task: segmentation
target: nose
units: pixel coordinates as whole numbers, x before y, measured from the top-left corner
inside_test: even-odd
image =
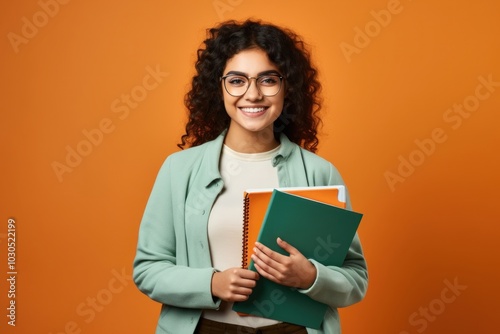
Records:
[[[258,87],[256,78],[250,78],[249,81],[249,86],[247,91],[245,94],[245,98],[250,101],[256,101],[261,100],[263,96]]]

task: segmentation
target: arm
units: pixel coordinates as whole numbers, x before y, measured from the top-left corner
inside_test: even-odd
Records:
[[[363,255],[358,235],[356,233],[345,260],[341,267],[329,266],[325,266],[321,264],[313,259],[310,260],[317,269],[317,274],[316,279],[312,286],[308,289],[300,291],[314,299],[336,308],[349,306],[362,300],[365,296],[368,284],[368,275],[366,263]]]
[[[167,159],[160,171],[156,180],[145,210],[140,226],[136,256],[134,260],[134,281],[140,290],[154,300],[164,304],[187,308],[216,308],[220,302],[213,300],[211,292],[211,284],[213,272],[213,268],[191,268],[187,266],[187,250],[185,246],[184,223],[184,207],[174,204],[173,195],[185,198],[183,189],[173,189],[171,176],[176,175],[177,179],[183,173],[173,168],[171,160]]]
[[[325,266],[313,259],[307,259],[295,248],[281,239],[277,240],[278,245],[290,255],[283,255],[274,251],[257,242],[252,258],[259,274],[264,277],[279,284],[296,288],[316,300],[335,308],[349,306],[362,300],[366,292],[367,286],[367,273],[366,264],[362,254],[358,236],[356,235],[347,254],[346,259],[341,267],[331,266]]]

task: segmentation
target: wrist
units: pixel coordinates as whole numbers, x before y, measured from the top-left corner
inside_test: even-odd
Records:
[[[216,274],[220,273],[220,271],[214,268],[212,272],[211,285],[211,292],[214,302],[219,298],[216,294],[215,292],[216,282]]]
[[[307,273],[302,285],[301,289],[306,290],[312,287],[312,286],[316,280],[317,276],[317,269],[314,265],[313,263],[309,262],[310,264],[309,268],[311,269],[306,271],[308,272]]]

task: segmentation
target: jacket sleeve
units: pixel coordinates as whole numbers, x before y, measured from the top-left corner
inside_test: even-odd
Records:
[[[137,249],[133,265],[134,269],[133,276],[134,282],[141,291],[154,300],[167,305],[188,308],[217,308],[220,301],[214,301],[211,294],[211,281],[213,273],[213,268],[192,268],[182,264],[177,257],[180,252],[175,245],[182,244],[178,240],[184,240],[184,202],[180,199],[176,202],[173,197],[174,195],[183,198],[183,190],[174,191],[172,184],[172,175],[177,174],[172,169],[171,162],[168,158],[159,172],[151,193],[140,225]],[[183,250],[185,255],[188,250]],[[173,203],[182,203],[177,205]]]
[[[314,299],[335,308],[348,306],[356,303],[362,300],[365,296],[368,284],[368,275],[367,266],[358,234],[356,234],[351,244],[343,264],[341,267],[323,265],[313,259],[309,259],[315,266],[317,270],[316,280],[310,288],[305,290],[298,290]],[[330,164],[330,174],[328,184],[333,185],[344,185],[342,178],[334,166]],[[352,210],[348,193],[347,198],[346,209]]]

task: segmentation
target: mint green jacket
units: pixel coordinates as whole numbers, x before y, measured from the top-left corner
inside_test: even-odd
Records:
[[[159,172],[148,201],[140,227],[133,277],[138,288],[152,299],[162,304],[161,312],[156,331],[157,334],[193,334],[203,309],[217,309],[221,300],[214,300],[211,294],[211,281],[214,268],[212,267],[207,232],[208,217],[213,203],[224,186],[219,169],[219,163],[225,132],[213,141],[172,154],[165,161]],[[299,290],[314,299],[329,305],[321,330],[308,329],[308,333],[336,334],[341,332],[337,308],[351,305],[362,300],[366,292],[368,280],[367,268],[358,236],[356,235],[342,267],[327,267],[311,259],[317,270],[317,279],[308,290]],[[340,174],[331,163],[289,141],[283,134],[280,139],[281,147],[271,163],[277,168],[280,187],[338,185],[344,184]],[[348,198],[347,207],[352,208]]]

